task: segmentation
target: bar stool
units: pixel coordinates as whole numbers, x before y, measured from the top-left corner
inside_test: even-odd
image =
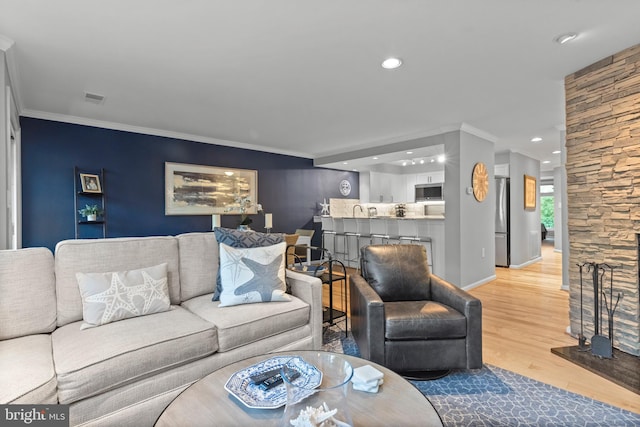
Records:
[[[370,244],[376,244],[376,239],[380,239],[380,244],[389,244],[389,237],[387,233],[387,220],[382,218],[370,218]]]
[[[332,217],[333,223],[333,230],[335,234],[334,246],[332,254],[334,255],[334,259],[337,259],[342,261],[345,259],[346,251],[345,243],[344,238],[344,218]]]
[[[358,263],[359,257],[359,243],[360,235],[358,232],[358,227],[356,218],[348,218],[343,218],[344,230],[344,262],[347,266],[352,267],[352,262]],[[355,242],[355,246],[353,249],[351,246],[350,241]],[[352,255],[355,248],[355,256]]]
[[[357,237],[356,257],[351,261],[354,261],[356,265],[356,272],[360,271],[360,252],[361,248],[369,244],[371,236],[370,235],[370,218],[356,218],[357,230],[358,239]]]
[[[428,221],[423,219],[418,219],[414,221],[416,229],[415,233],[416,238],[411,241],[418,244],[423,244],[427,251],[427,257],[429,266],[434,274],[433,269],[434,264],[435,266],[434,260],[433,243],[432,238],[428,236],[429,230]]]
[[[399,226],[402,223],[406,221],[402,219],[392,218],[386,220],[386,232],[387,240],[389,244],[395,244],[400,243],[400,239]]]
[[[336,245],[336,232],[334,229],[333,218],[328,216],[321,216],[322,240],[322,247],[328,250],[332,255],[335,251]],[[331,244],[329,247],[329,240],[331,240]]]

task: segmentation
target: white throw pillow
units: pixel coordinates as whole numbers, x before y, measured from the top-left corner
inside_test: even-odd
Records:
[[[118,272],[96,273],[76,273],[83,304],[83,318],[85,322],[80,329],[93,327],[128,318],[166,311],[170,309],[167,275],[168,264],[164,263],[154,266],[140,269]]]
[[[286,294],[285,271],[285,254],[286,243],[282,242],[274,245],[254,248],[236,248],[220,243],[220,269],[222,289],[220,296],[220,307],[251,303],[275,301],[291,301],[290,296]]]

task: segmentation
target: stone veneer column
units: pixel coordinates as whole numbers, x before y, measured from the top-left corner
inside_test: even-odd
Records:
[[[638,236],[640,232],[640,44],[604,59],[565,78],[566,104],[567,194],[568,226],[570,250],[569,270],[570,282],[570,317],[572,333],[577,334],[580,330],[580,291],[578,263],[589,262],[606,263],[621,267],[614,270],[614,298],[618,291],[625,293],[614,316],[614,347],[635,355],[640,355]],[[585,272],[583,300],[584,306],[584,334],[589,341],[593,333],[593,291],[591,275]],[[608,334],[606,309],[603,313],[602,335]],[[605,290],[610,285],[607,276]]]

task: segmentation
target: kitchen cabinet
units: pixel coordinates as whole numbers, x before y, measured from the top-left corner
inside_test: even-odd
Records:
[[[444,183],[444,170],[439,171],[435,171],[426,173],[417,174],[417,180],[416,184],[423,184],[440,183]]]
[[[373,203],[401,203],[408,202],[407,196],[405,175],[378,172],[370,171],[369,201]]]
[[[417,174],[406,174],[405,177],[405,201],[408,203],[415,203],[415,186],[417,183]]]

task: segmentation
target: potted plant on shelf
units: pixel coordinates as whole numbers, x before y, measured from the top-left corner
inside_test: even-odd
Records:
[[[102,215],[104,213],[103,209],[102,209],[96,205],[85,205],[85,208],[78,210],[78,213],[84,217],[86,217],[88,222],[95,221],[96,221],[98,215]]]

